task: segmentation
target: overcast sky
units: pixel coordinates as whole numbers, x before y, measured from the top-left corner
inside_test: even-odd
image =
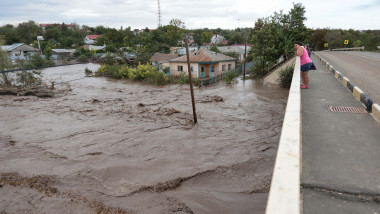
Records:
[[[154,30],[158,24],[158,0],[93,0],[89,1],[73,0],[0,0],[0,26],[7,24],[15,24],[32,20],[38,23],[75,23],[94,27],[99,25],[118,28],[131,26],[132,29],[141,29],[147,27]],[[187,29],[210,28],[234,29],[240,27],[254,27],[254,23],[258,18],[267,17],[282,10],[286,14],[293,6],[292,1],[286,0],[160,0],[162,25],[167,25],[172,18],[180,19],[184,22]],[[336,28],[362,30],[373,29],[380,30],[380,0],[303,0],[294,2],[303,4],[306,9],[306,26],[310,28]]]

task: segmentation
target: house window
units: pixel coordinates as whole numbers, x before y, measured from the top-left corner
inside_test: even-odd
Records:
[[[183,71],[183,66],[178,66],[178,71]]]
[[[225,65],[222,65],[222,71],[225,71]]]
[[[193,74],[194,70],[193,66],[191,66],[191,67],[191,71]]]
[[[231,70],[231,64],[228,64],[228,70]]]
[[[204,72],[204,66],[201,67],[201,72]]]

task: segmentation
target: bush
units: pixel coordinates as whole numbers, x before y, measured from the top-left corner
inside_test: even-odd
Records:
[[[179,75],[178,82],[180,84],[190,83],[189,82],[189,76],[184,72],[183,72]]]
[[[17,83],[24,87],[40,87],[42,84],[41,72],[35,71],[21,71],[23,72],[19,72],[16,74],[17,78]]]
[[[279,79],[281,87],[286,88],[290,88],[292,80],[293,73],[294,69],[292,66],[289,66],[279,72]]]
[[[158,71],[153,71],[155,72],[150,72],[145,80],[147,82],[151,84],[160,85],[164,85],[164,84],[168,83],[169,78],[168,77],[165,73]]]
[[[233,79],[239,76],[241,74],[236,70],[232,71],[231,71],[227,73],[226,72],[225,79],[226,83],[231,84]]]
[[[32,56],[31,57],[29,61],[28,61],[26,66],[30,68],[34,68],[46,66],[47,64],[46,60],[41,57],[40,55],[36,54]]]
[[[93,71],[89,69],[86,67],[85,70],[85,75],[88,76],[92,76],[93,75]]]
[[[86,55],[82,54],[83,55],[80,55],[77,59],[78,62],[88,62],[88,57]]]

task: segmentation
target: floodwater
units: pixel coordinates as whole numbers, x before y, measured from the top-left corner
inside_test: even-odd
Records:
[[[84,68],[95,70],[100,66],[95,64],[86,64],[44,69],[42,74],[48,85],[53,80],[59,93],[53,98],[0,96],[0,213],[134,213],[151,214],[174,213],[264,213],[288,94],[287,90],[264,84],[260,81],[239,79],[231,85],[221,82],[210,86],[194,89],[198,124],[192,125],[193,117],[189,85],[172,85],[159,87],[99,77],[84,77]]]

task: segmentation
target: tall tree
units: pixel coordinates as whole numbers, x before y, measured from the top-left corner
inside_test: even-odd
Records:
[[[30,22],[26,22],[19,24],[16,30],[17,35],[23,43],[30,44],[34,42],[37,38],[37,36],[42,35],[42,31],[40,27],[33,21],[28,21]]]

